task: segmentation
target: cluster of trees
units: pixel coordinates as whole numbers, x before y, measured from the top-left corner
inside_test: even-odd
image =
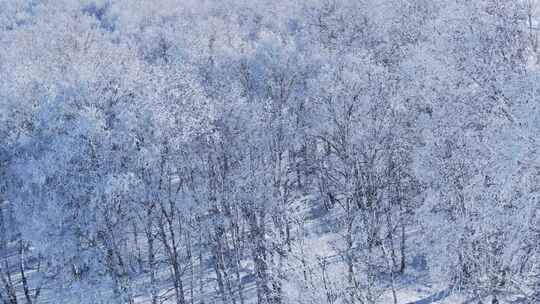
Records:
[[[54,303],[191,303],[276,304],[399,303],[399,286],[411,272],[421,271],[454,290],[478,299],[516,297],[532,303],[540,302],[540,102],[540,59],[536,0],[384,0],[256,1],[3,0],[0,5],[0,303]]]

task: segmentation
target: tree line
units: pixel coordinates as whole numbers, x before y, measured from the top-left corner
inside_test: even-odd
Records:
[[[539,60],[536,0],[430,1],[426,0],[210,1],[10,1],[0,1],[0,286],[0,303],[116,303],[339,304],[400,303],[400,289],[408,278],[422,275],[472,299],[519,299],[533,303],[540,301],[540,243]]]

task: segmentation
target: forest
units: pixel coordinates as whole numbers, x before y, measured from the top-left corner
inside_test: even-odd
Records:
[[[540,0],[0,0],[0,304],[455,304],[538,304],[540,295]]]

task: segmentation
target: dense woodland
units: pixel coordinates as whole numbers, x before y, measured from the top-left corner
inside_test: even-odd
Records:
[[[350,304],[405,303],[402,291],[430,283],[476,303],[540,303],[540,72],[539,25],[540,3],[536,0],[131,0],[0,0],[0,304],[74,303],[275,304]]]

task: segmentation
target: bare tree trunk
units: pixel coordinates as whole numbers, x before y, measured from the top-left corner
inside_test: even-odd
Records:
[[[30,291],[26,274],[25,255],[25,251],[26,247],[20,239],[19,244],[19,267],[21,278],[21,282],[23,286],[23,289],[27,304],[32,304],[32,297]]]
[[[134,242],[137,256],[136,255],[138,271],[143,273],[144,267],[141,246],[140,247],[139,240],[138,227],[136,221],[132,221],[133,237]]]
[[[150,282],[151,304],[158,304],[159,291],[157,284],[156,271],[155,248],[154,249],[155,236],[153,232],[153,210],[155,206],[153,203],[147,210],[147,215],[146,231],[147,245],[148,265],[150,278]]]
[[[258,211],[249,211],[248,218],[254,244],[252,248],[252,256],[254,264],[255,277],[257,289],[257,304],[269,304],[269,300],[271,295],[271,291],[269,287],[269,281],[267,261],[267,256],[265,240],[265,232],[264,227],[265,211],[262,210]],[[260,208],[264,209],[264,207]]]
[[[190,300],[191,304],[194,304],[194,297],[195,299],[194,290],[194,264],[192,252],[192,243],[191,228],[188,228],[186,235],[186,260],[188,261],[189,269],[189,286]],[[189,227],[192,225],[188,225]]]
[[[389,259],[387,251],[383,243],[381,246],[383,257],[386,263],[386,265],[389,271],[390,277],[390,285],[394,304],[397,304],[398,301],[395,286],[395,278],[394,265],[391,256]]]
[[[403,222],[401,225],[401,229],[400,248],[400,258],[401,256],[400,262],[399,273],[402,274],[405,272],[406,264],[406,240],[405,225]]]
[[[217,245],[213,245],[212,248],[214,261],[213,261],[219,292],[221,296],[223,304],[228,303],[228,298],[225,290],[225,286],[222,271],[221,260],[219,257],[220,254]]]
[[[199,288],[200,300],[200,304],[204,304],[204,268],[205,270],[204,265],[203,250],[202,241],[203,237],[202,228],[200,222],[198,223],[199,231],[199,249],[198,253],[199,265]]]
[[[232,237],[233,241],[234,259],[234,267],[236,278],[237,292],[240,300],[240,304],[244,304],[243,287],[242,279],[240,271],[241,265],[241,258],[242,260],[241,253],[240,242],[239,238],[238,223],[235,223],[232,229],[233,234]],[[240,219],[235,219],[238,221]]]
[[[4,205],[2,201],[0,201],[0,256],[2,259],[2,264],[0,267],[0,277],[6,293],[6,296],[2,295],[4,302],[10,304],[17,304],[18,300],[16,292],[14,288],[13,281],[11,277],[11,273],[9,260],[8,243],[9,236],[7,234],[5,219],[4,214]]]

